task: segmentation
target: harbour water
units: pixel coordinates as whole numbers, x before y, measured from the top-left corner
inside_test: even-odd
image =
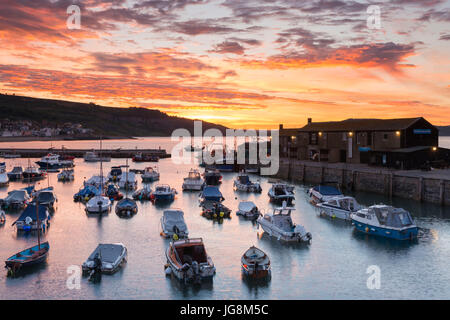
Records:
[[[84,179],[98,173],[100,163],[86,163],[81,159],[75,159],[75,178],[74,182],[62,183],[57,181],[56,173],[49,173],[49,182],[43,179],[37,187],[54,186],[58,198],[57,207],[44,239],[49,241],[51,249],[47,263],[15,278],[8,278],[5,271],[0,273],[0,299],[446,299],[450,298],[450,269],[447,264],[450,253],[450,208],[402,199],[389,199],[381,195],[362,193],[353,194],[361,204],[388,203],[410,210],[424,234],[416,243],[400,243],[370,237],[356,233],[351,225],[318,217],[316,209],[308,202],[306,191],[309,186],[297,185],[295,189],[296,197],[293,221],[303,225],[313,238],[311,245],[287,245],[270,238],[250,222],[239,218],[234,214],[240,200],[252,200],[263,212],[273,209],[266,194],[271,185],[266,178],[252,177],[260,180],[263,190],[262,194],[246,194],[233,191],[234,173],[223,173],[223,182],[220,189],[225,198],[225,204],[232,209],[232,218],[220,224],[203,218],[200,214],[197,192],[181,192],[181,184],[192,165],[174,165],[170,159],[163,159],[157,164],[161,174],[160,183],[167,183],[179,190],[176,199],[170,206],[156,206],[149,202],[139,203],[139,212],[130,219],[121,219],[113,211],[102,218],[86,216],[83,204],[73,202],[73,196],[79,189]],[[165,276],[163,267],[166,262],[164,252],[170,242],[160,237],[160,219],[166,207],[181,208],[184,212],[191,237],[203,237],[208,252],[216,266],[217,272],[212,282],[199,288],[183,286],[175,280]],[[66,282],[69,276],[67,270],[71,265],[80,266],[99,243],[121,242],[128,247],[128,261],[125,267],[116,274],[103,277],[100,283],[94,284],[82,279],[80,289],[68,289]],[[252,244],[269,254],[272,266],[272,280],[265,284],[249,284],[241,278],[240,257]],[[7,222],[0,230],[0,259],[5,259],[20,250],[35,244],[36,236],[18,235],[12,224],[19,214],[7,213]],[[156,148],[160,146],[169,152],[174,143],[168,138],[143,138],[134,140],[104,140],[104,148]],[[87,148],[98,147],[98,141],[55,141],[46,142],[0,143],[0,147],[60,147]],[[381,271],[381,288],[373,290],[367,288],[367,267],[377,265]],[[4,198],[7,192],[27,185],[21,182],[11,182],[9,187],[0,189],[0,197]],[[6,159],[8,172],[15,165],[26,166],[28,159]],[[111,166],[125,164],[125,159],[114,159],[104,165],[105,176]],[[133,163],[129,167],[141,169],[155,163]],[[443,137],[439,146],[450,147],[450,138]],[[138,175],[139,187],[142,185]]]

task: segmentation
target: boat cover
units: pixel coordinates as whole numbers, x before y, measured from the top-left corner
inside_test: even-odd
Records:
[[[29,199],[29,198],[28,194],[26,190],[16,190],[8,192],[8,196],[3,200],[7,203],[20,202],[22,202]]]
[[[91,195],[100,195],[100,191],[95,186],[91,185],[86,185],[86,187],[85,187],[78,192],[77,195],[83,197]]]
[[[205,200],[216,201],[222,201],[223,199],[222,193],[220,192],[218,187],[212,186],[205,186],[203,190],[201,195]]]
[[[121,244],[99,244],[96,249],[92,252],[88,259],[89,260],[93,260],[98,252],[100,253],[102,263],[103,262],[114,264],[117,260],[121,255],[123,251],[124,246]]]
[[[135,201],[132,199],[128,198],[124,198],[117,203],[116,207],[120,209],[123,208],[135,207],[137,206]]]
[[[181,232],[185,232],[187,231],[187,227],[184,220],[184,215],[183,211],[179,210],[165,210],[163,213],[163,223],[167,230],[173,230],[174,226],[178,226],[177,227]]]
[[[34,221],[36,221],[36,206],[33,204],[29,204],[25,209],[20,216],[16,221],[24,221],[25,223],[26,218],[29,217]],[[39,205],[38,208],[38,212],[39,220],[44,221],[42,220],[50,219],[47,208],[45,206]]]
[[[249,177],[250,176],[244,175],[240,176],[239,175],[238,179],[241,184],[251,184]]]
[[[244,202],[240,202],[238,206],[238,210],[244,212],[249,212],[253,210],[256,206],[253,202],[249,201],[242,201]]]
[[[413,225],[413,221],[410,213],[403,209],[387,206],[382,208],[378,207],[371,208],[375,213],[381,225],[397,228],[401,228],[407,226]]]
[[[324,186],[318,185],[320,186],[315,186],[313,189],[323,195],[328,196],[336,195],[340,195],[342,194],[337,188],[330,186]]]
[[[40,202],[42,203],[54,201],[55,199],[54,195],[52,191],[42,191],[38,193],[37,198],[38,202]]]

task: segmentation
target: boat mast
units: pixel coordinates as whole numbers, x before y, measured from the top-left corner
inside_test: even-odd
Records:
[[[38,239],[38,250],[40,250],[40,222],[39,217],[38,202],[38,198],[36,195],[36,211],[37,223]]]
[[[103,194],[103,177],[102,160],[102,137],[100,137],[100,154],[99,152],[100,160],[100,192],[102,196]]]
[[[126,194],[125,197],[126,198],[127,198],[128,190],[127,186],[128,184],[128,158],[126,158],[126,180],[124,185]]]

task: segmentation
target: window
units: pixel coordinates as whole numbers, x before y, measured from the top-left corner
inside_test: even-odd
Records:
[[[372,145],[372,139],[373,135],[372,137],[372,132],[367,132],[367,145],[370,146]]]
[[[388,139],[388,134],[386,133],[383,134],[383,139],[386,140]]]
[[[310,136],[310,144],[315,145],[317,144],[317,133],[311,133]]]

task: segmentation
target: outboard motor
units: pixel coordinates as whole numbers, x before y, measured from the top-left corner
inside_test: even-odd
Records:
[[[192,264],[192,268],[194,275],[194,283],[197,284],[201,283],[201,278],[200,273],[199,266],[197,261],[193,261]]]

